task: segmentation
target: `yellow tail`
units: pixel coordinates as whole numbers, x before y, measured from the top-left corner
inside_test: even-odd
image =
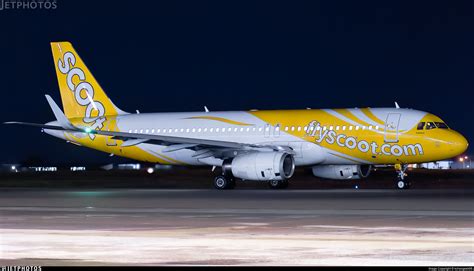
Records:
[[[71,43],[67,42],[52,42],[51,47],[59,85],[64,112],[67,118],[82,118],[83,122],[89,124],[93,129],[98,128],[100,129],[105,119],[105,116],[111,116],[125,113],[115,106],[105,93],[85,64],[74,49]]]

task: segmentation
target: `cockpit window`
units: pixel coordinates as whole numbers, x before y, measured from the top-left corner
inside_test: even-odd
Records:
[[[441,129],[449,129],[449,128],[445,123],[441,122],[435,122],[436,126]]]
[[[424,126],[425,126],[425,122],[420,122],[419,124],[418,122],[417,129],[418,130],[423,130]]]
[[[437,128],[434,122],[427,122],[426,125],[426,130],[429,130]]]

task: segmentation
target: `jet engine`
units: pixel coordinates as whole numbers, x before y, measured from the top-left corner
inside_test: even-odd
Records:
[[[288,179],[293,175],[295,168],[295,164],[294,157],[290,154],[282,152],[253,152],[236,156],[234,158],[225,160],[223,164],[223,169],[225,174],[231,174],[232,176],[246,180],[260,181],[279,180],[284,180]]]
[[[371,171],[372,167],[371,165],[318,165],[312,167],[312,172],[314,176],[323,178],[341,180],[359,179],[368,177]]]

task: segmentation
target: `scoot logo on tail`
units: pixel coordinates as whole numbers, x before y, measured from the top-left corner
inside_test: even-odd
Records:
[[[94,88],[87,80],[84,71],[78,67],[74,67],[76,62],[76,58],[74,54],[70,52],[66,52],[63,56],[63,60],[59,59],[58,62],[58,67],[61,73],[67,74],[66,82],[69,89],[74,93],[75,101],[81,106],[86,107],[83,121],[86,123],[93,123],[88,127],[94,130],[103,128],[103,124],[106,119],[105,114],[105,109],[102,103],[94,100]],[[73,79],[76,75],[79,79],[79,83],[74,84]],[[89,133],[89,137],[94,141],[95,135],[94,134]],[[94,111],[98,112],[96,116],[91,116]],[[85,98],[81,95],[84,90]]]

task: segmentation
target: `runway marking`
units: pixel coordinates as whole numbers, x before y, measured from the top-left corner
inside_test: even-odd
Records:
[[[241,222],[237,223],[230,223],[234,225],[250,226],[267,226],[271,224],[267,223],[256,223],[244,222]]]
[[[365,209],[345,209],[331,210],[329,209],[311,210],[270,209],[200,209],[174,208],[172,209],[164,208],[105,208],[97,207],[86,211],[88,213],[99,212],[116,213],[154,213],[177,214],[203,214],[207,215],[226,214],[238,214],[281,215],[321,215],[336,216],[340,215],[357,216],[411,216],[427,216],[436,217],[443,216],[466,217],[474,217],[474,211],[450,211],[446,210],[442,211],[426,210],[393,210]],[[85,212],[84,208],[58,207],[0,207],[0,211],[20,211],[43,212]]]
[[[303,225],[302,228],[316,228],[335,229],[358,230],[364,230],[387,231],[412,231],[435,232],[462,232],[474,234],[474,228],[423,228],[415,227],[411,228],[407,227],[369,227],[347,226],[324,225]]]

